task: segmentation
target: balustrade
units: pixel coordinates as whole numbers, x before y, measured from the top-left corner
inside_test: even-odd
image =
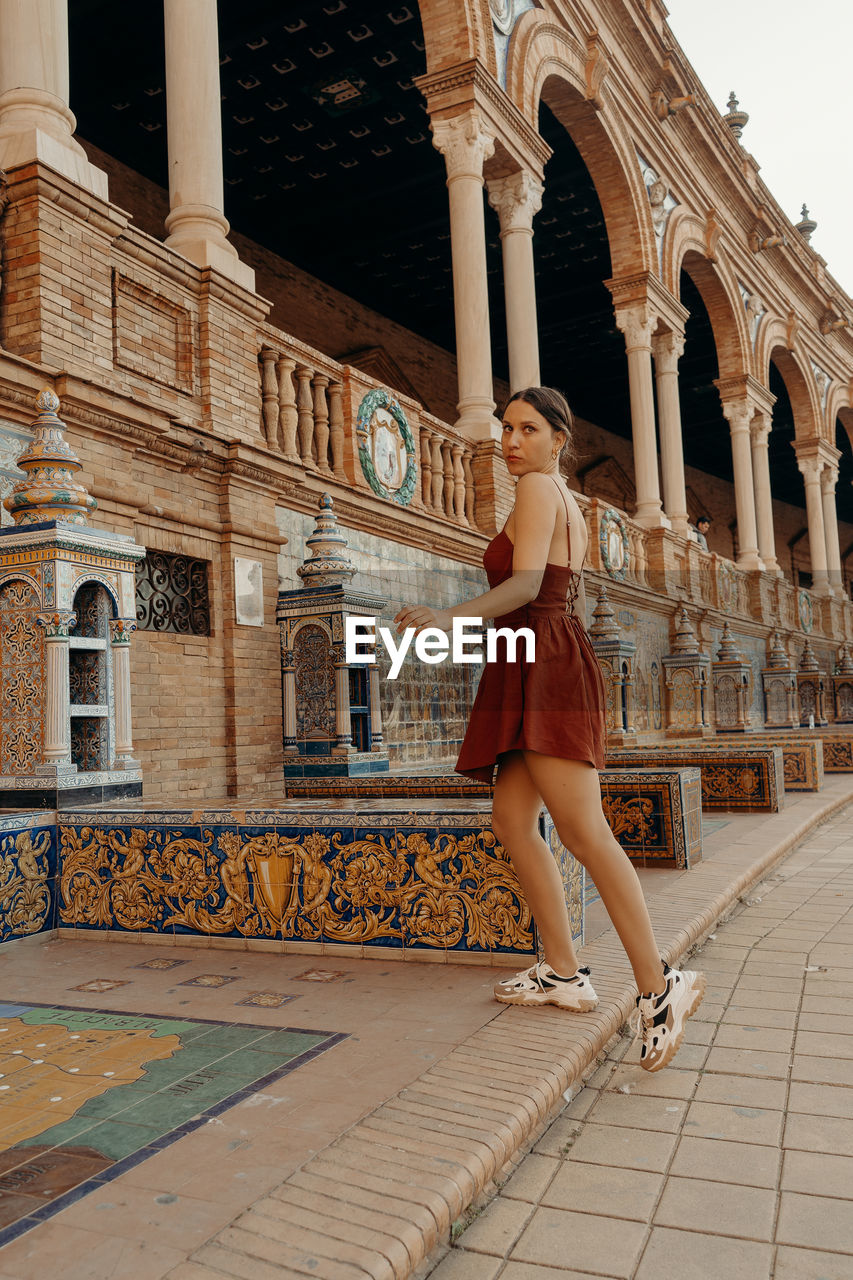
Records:
[[[367,393],[383,387],[361,371],[335,361],[269,326],[261,326],[259,333],[259,363],[261,408],[260,437],[265,447],[313,474],[350,485],[367,484],[361,474],[355,428],[359,405]],[[473,469],[473,448],[448,426],[405,397],[391,392],[401,403],[411,430],[421,479],[413,498],[412,509],[426,511],[454,524],[475,529],[476,496]]]
[[[359,462],[355,429],[360,403],[380,384],[361,371],[337,362],[269,326],[259,327],[260,439],[265,447],[287,461],[323,478],[362,488],[366,486]],[[831,639],[853,639],[853,603],[799,588],[777,575],[757,575],[712,552],[706,552],[696,542],[665,531],[650,530],[619,510],[627,542],[627,567],[624,582],[756,622],[776,620],[787,631],[810,631]],[[474,449],[449,426],[421,409],[415,402],[396,394],[410,427],[420,478],[409,509],[476,531],[476,493],[473,467]],[[588,568],[605,571],[599,539],[602,515],[612,505],[576,492],[589,533]]]

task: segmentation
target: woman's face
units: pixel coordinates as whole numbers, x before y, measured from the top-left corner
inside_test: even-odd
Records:
[[[523,400],[514,400],[507,407],[503,419],[501,445],[504,458],[511,475],[517,477],[532,471],[557,471],[558,458],[553,457],[561,436],[535,408]]]

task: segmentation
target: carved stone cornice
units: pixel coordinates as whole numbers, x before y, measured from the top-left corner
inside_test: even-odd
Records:
[[[723,404],[742,402],[749,408],[750,417],[757,412],[765,412],[770,415],[777,398],[751,374],[746,373],[732,378],[713,380]]]
[[[511,157],[521,166],[533,163],[540,175],[553,150],[526,119],[493,76],[478,59],[471,59],[451,68],[416,77],[414,82],[425,96],[432,120],[458,115],[471,107],[479,110]]]
[[[655,275],[648,270],[629,277],[613,278],[603,281],[611,294],[618,325],[620,312],[646,306],[650,318],[664,323],[665,327],[676,332],[682,332],[689,316],[688,310],[669,291]]]

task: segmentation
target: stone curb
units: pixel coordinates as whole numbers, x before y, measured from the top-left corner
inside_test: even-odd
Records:
[[[635,989],[621,948],[611,929],[583,951],[584,962],[593,964],[600,1005],[594,1013],[573,1016],[549,1006],[532,1011],[507,1007],[410,1085],[341,1135],[169,1274],[169,1280],[215,1280],[222,1277],[318,1277],[322,1280],[405,1280],[449,1239],[452,1225],[543,1130],[569,1087],[579,1083],[611,1038],[619,1033],[634,1006]],[[652,902],[652,916],[665,959],[674,963],[709,934],[727,909],[812,831],[853,802],[850,793],[821,802],[814,795],[808,815],[788,831],[784,812],[767,818],[780,831],[769,849],[736,874],[722,856],[700,865]]]

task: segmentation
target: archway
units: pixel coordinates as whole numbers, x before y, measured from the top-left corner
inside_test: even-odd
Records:
[[[835,420],[835,443],[840,455],[838,459],[838,479],[836,487],[836,506],[839,523],[853,528],[853,406],[840,409]],[[853,598],[853,538],[848,531],[840,530],[840,549],[842,565],[842,577],[845,594]]]
[[[539,131],[554,152],[546,167],[542,209],[533,227],[542,382],[564,389],[577,417],[625,437],[630,437],[630,415],[624,340],[615,325],[611,295],[603,282],[612,275],[612,262],[604,212],[593,179],[572,137],[547,103],[540,104]],[[504,328],[497,317],[494,327],[495,340],[503,336]]]

